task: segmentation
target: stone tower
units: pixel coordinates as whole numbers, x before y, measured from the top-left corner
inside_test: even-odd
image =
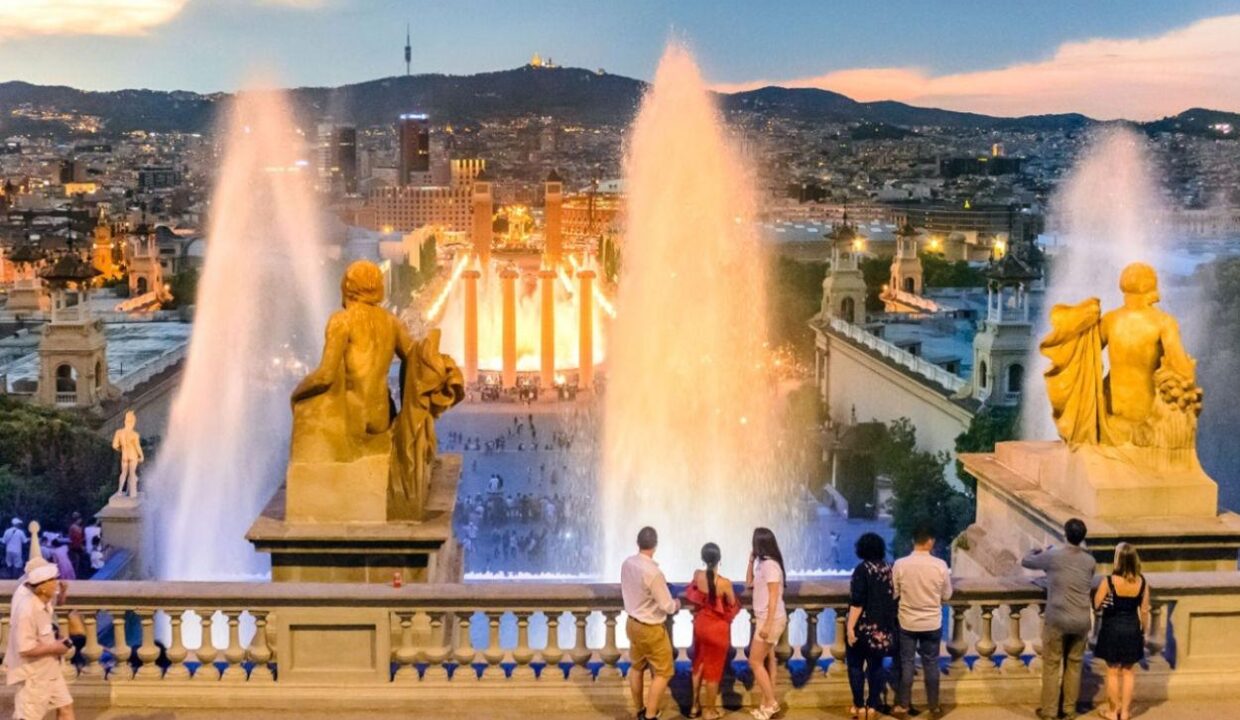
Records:
[[[154,291],[158,299],[163,300],[167,294],[154,228],[144,224],[139,226],[129,240],[128,255],[128,268],[130,297],[138,297]]]
[[[122,273],[118,263],[114,245],[114,236],[112,227],[106,220],[106,215],[101,214],[99,221],[93,232],[92,257],[92,265],[99,273],[99,280],[112,280],[120,277]]]
[[[1010,253],[993,263],[987,272],[988,284],[988,302],[987,315],[981,330],[975,336],[973,346],[973,397],[992,406],[1013,406],[1019,402],[1025,377],[1027,360],[1033,337],[1033,330],[1030,315],[1028,286],[1041,276],[1032,265]]]
[[[918,231],[906,222],[896,233],[896,251],[892,260],[889,284],[891,290],[917,295],[921,295],[923,290],[923,268],[918,252]]]
[[[562,206],[563,196],[562,189],[563,185],[560,177],[554,169],[549,173],[544,186],[544,257],[549,267],[554,267],[560,262],[562,251]]]
[[[865,245],[864,239],[848,221],[846,214],[841,223],[837,224],[827,236],[831,244],[831,261],[830,268],[823,282],[823,298],[820,316],[824,322],[832,318],[838,318],[850,323],[862,323],[865,319],[866,285],[859,264]]]
[[[472,189],[471,199],[472,207],[472,227],[471,240],[475,253],[479,259],[484,273],[489,263],[489,258],[493,237],[493,196],[491,179],[484,168],[474,179]]]
[[[105,339],[101,321],[91,313],[88,301],[90,285],[99,273],[75,251],[71,249],[53,261],[40,275],[52,292],[51,321],[44,326],[39,346],[40,366],[39,382],[35,395],[36,402],[49,406],[94,408],[104,400],[115,396],[115,388],[109,383]]]

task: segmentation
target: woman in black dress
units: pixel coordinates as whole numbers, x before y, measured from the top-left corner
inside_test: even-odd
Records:
[[[1107,663],[1106,680],[1106,691],[1109,709],[1100,713],[1108,720],[1129,720],[1135,679],[1134,667],[1144,657],[1145,643],[1145,631],[1149,624],[1150,610],[1150,590],[1141,571],[1141,562],[1135,546],[1121,542],[1116,549],[1112,574],[1101,582],[1094,595],[1094,606],[1103,613],[1094,655]]]
[[[875,533],[865,533],[856,542],[856,554],[862,562],[854,569],[851,582],[849,608],[846,626],[846,657],[849,681],[853,699],[852,717],[878,718],[883,688],[882,676],[884,658],[893,654],[897,607],[893,595],[891,566],[887,563],[885,541]],[[864,691],[867,680],[869,684],[868,696]]]

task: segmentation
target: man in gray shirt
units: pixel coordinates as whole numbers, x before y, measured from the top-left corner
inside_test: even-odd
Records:
[[[1044,571],[1047,578],[1047,597],[1042,634],[1043,656],[1041,707],[1038,714],[1044,720],[1054,720],[1060,716],[1060,694],[1062,689],[1062,705],[1064,718],[1077,717],[1077,703],[1080,691],[1083,656],[1087,645],[1093,614],[1091,599],[1092,584],[1096,563],[1091,554],[1082,546],[1088,530],[1082,520],[1074,518],[1065,522],[1064,533],[1067,545],[1033,550],[1022,559],[1022,567]]]

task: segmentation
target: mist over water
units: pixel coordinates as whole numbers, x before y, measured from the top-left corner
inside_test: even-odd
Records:
[[[1123,303],[1118,280],[1123,267],[1135,261],[1147,262],[1159,271],[1164,310],[1176,312],[1168,291],[1173,280],[1167,249],[1171,242],[1167,208],[1146,138],[1127,128],[1115,127],[1097,131],[1072,171],[1051,199],[1048,228],[1057,238],[1041,311],[1037,318],[1027,366],[1037,371],[1026,373],[1022,426],[1024,439],[1049,440],[1057,438],[1043,376],[1049,362],[1039,353],[1037,344],[1049,331],[1049,311],[1056,304],[1075,304],[1093,296],[1101,298],[1103,313]]]
[[[635,551],[635,535],[643,525],[653,525],[660,534],[658,559],[670,579],[685,579],[698,564],[699,548],[709,540],[722,546],[724,574],[742,578],[753,527],[772,526],[788,552],[792,514],[788,510],[788,484],[777,457],[777,394],[766,368],[767,312],[766,260],[753,222],[754,194],[749,175],[726,135],[722,120],[687,49],[674,43],[667,48],[631,132],[625,171],[628,207],[622,271],[608,349],[601,478],[605,544],[603,577],[616,578],[621,560]]]
[[[259,576],[269,571],[269,561],[245,540],[245,532],[285,476],[291,418],[289,392],[318,356],[325,321],[335,302],[324,267],[324,255],[310,168],[298,162],[307,156],[283,93],[247,92],[239,95],[227,121],[222,161],[212,198],[205,263],[199,285],[193,334],[181,386],[173,404],[168,433],[159,451],[149,484],[154,500],[156,575],[169,580],[214,580]]]

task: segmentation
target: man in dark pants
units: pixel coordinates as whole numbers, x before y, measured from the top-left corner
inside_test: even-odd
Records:
[[[1077,717],[1077,703],[1080,691],[1083,656],[1087,645],[1093,614],[1090,597],[1096,565],[1095,558],[1082,546],[1088,530],[1082,520],[1074,518],[1065,523],[1064,532],[1067,545],[1033,550],[1022,559],[1022,566],[1029,569],[1044,570],[1047,578],[1047,597],[1042,634],[1042,699],[1038,715],[1045,720],[1054,720],[1059,717],[1061,691],[1063,716],[1070,719]]]
[[[898,602],[900,675],[897,696],[897,706],[891,711],[897,715],[903,714],[910,709],[915,657],[920,656],[922,660],[928,707],[931,719],[941,715],[939,696],[939,658],[942,635],[942,606],[952,595],[950,572],[945,562],[931,554],[935,543],[933,531],[925,526],[914,531],[914,551],[907,556],[896,561],[893,567],[893,592]]]

